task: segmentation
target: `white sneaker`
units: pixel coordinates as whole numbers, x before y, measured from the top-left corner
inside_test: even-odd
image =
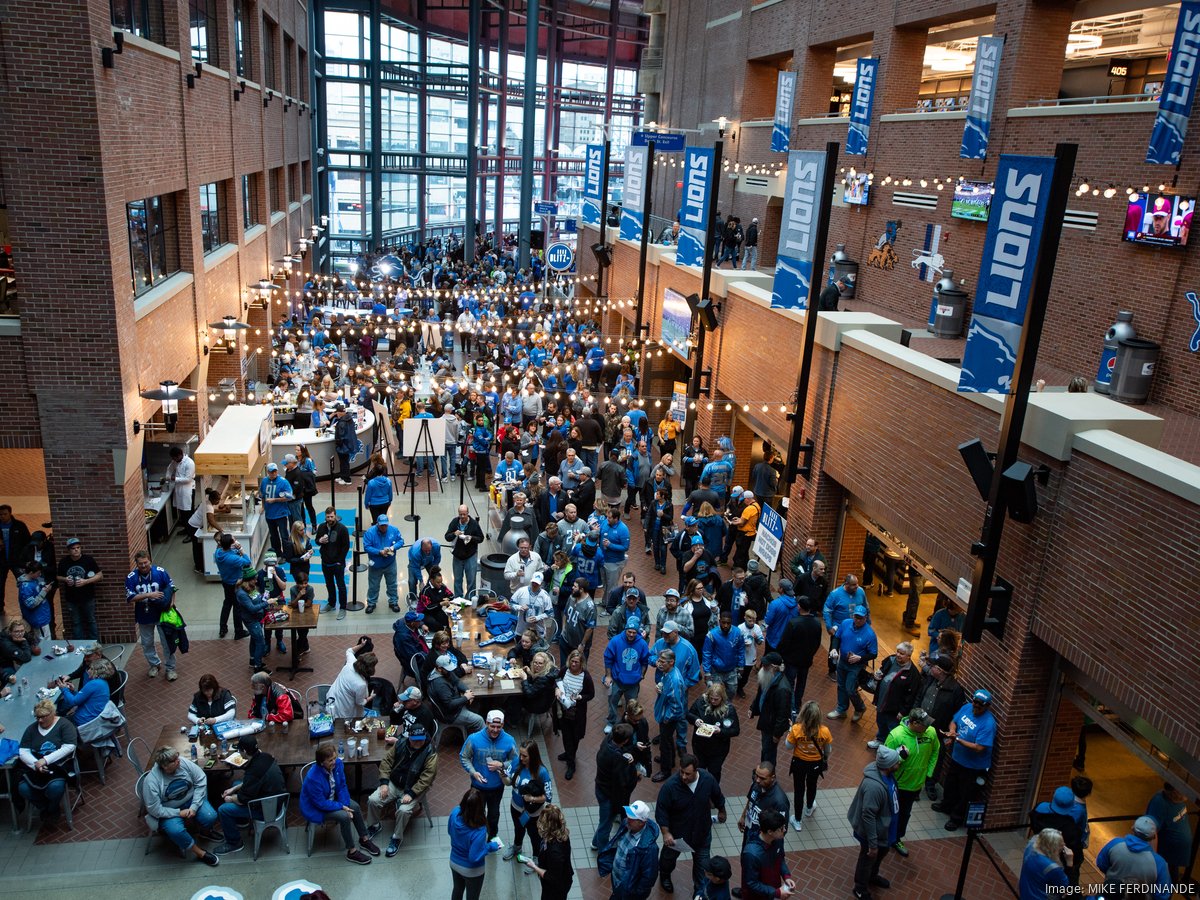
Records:
[[[791,824],[793,828],[796,832],[802,832],[803,828],[803,823],[801,819],[793,817],[791,820]]]
[[[158,676],[160,670],[158,666],[151,666],[148,672],[148,677],[153,678]]]
[[[804,816],[808,817],[812,816],[815,808],[815,800],[814,803],[810,806],[805,807]]]
[[[603,734],[611,734],[613,727],[611,724],[606,724],[603,730]]]
[[[871,740],[866,743],[867,748],[872,750],[876,750],[880,747],[880,742],[876,740]]]

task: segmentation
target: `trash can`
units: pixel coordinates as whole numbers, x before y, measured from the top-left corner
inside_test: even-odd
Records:
[[[844,244],[838,243],[832,258],[834,269],[834,280],[845,279],[844,286],[839,292],[839,298],[845,300],[854,298],[856,291],[856,284],[859,267],[858,263],[850,259],[846,253]]]
[[[1110,390],[1111,398],[1124,403],[1138,404],[1146,402],[1150,393],[1160,345],[1152,341],[1136,338],[1121,339]]]
[[[966,304],[969,296],[954,282],[952,270],[946,269],[942,278],[935,284],[930,330],[934,336],[944,338],[957,338],[962,336]]]
[[[481,560],[481,587],[487,587],[499,596],[508,597],[510,593],[507,582],[504,576],[504,571],[508,556],[502,553],[491,553]]]
[[[519,541],[523,538],[528,538],[532,542],[537,534],[536,526],[532,515],[520,515],[515,513],[509,516],[509,529],[505,534],[500,547],[501,552],[507,555],[517,552]]]

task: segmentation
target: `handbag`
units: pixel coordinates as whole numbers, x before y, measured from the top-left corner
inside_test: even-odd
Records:
[[[326,713],[319,713],[309,718],[309,732],[310,738],[319,738],[331,735],[334,731],[334,723],[332,717]]]

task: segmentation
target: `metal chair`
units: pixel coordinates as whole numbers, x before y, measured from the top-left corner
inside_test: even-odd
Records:
[[[291,854],[287,834],[287,815],[291,796],[287,792],[250,801],[247,806],[251,813],[251,821],[254,837],[253,860],[257,860],[263,834],[273,828],[279,831],[286,853]],[[259,808],[260,816],[254,816],[256,804]],[[309,846],[309,855],[311,855],[311,840]]]
[[[150,772],[146,771],[140,774],[136,782],[134,790],[139,802],[139,817],[146,825],[148,830],[146,846],[144,852],[144,856],[149,855],[156,837],[164,833],[160,830],[152,828],[147,818],[147,810],[143,793],[143,785]],[[185,852],[176,848],[181,858],[185,856]]]
[[[305,693],[305,714],[311,716],[312,703],[316,702],[320,712],[324,712],[326,708],[327,696],[332,684],[318,684],[309,687]]]
[[[421,685],[421,676],[427,656],[427,654],[418,651],[413,654],[409,662],[409,673],[419,688]]]
[[[145,766],[149,763],[151,751],[147,742],[141,738],[133,738],[128,741],[126,749],[126,755],[136,774],[139,778],[145,771]]]
[[[306,819],[305,825],[305,829],[307,849],[307,856],[312,857],[313,848],[317,829],[325,827],[333,823],[329,822],[317,823],[312,822]],[[303,790],[303,784],[309,772],[316,764],[315,761],[307,764],[302,768],[300,777],[301,785],[301,790]]]
[[[448,720],[446,713],[432,696],[428,697],[434,712],[435,722],[438,727],[434,739],[435,741],[434,746],[435,750],[440,750],[440,741],[444,735],[451,729],[457,729],[461,732],[464,742],[467,736],[464,728]]]
[[[73,812],[76,806],[84,805],[85,800],[81,783],[81,773],[76,753],[71,756],[76,793],[74,799],[71,798],[72,779],[66,779],[66,786],[61,800],[62,814],[66,821],[69,830],[73,830]],[[26,817],[25,832],[31,831],[34,812],[35,808],[33,803],[26,803]],[[17,792],[17,788],[15,784],[12,791]],[[17,774],[18,780],[21,774]]]
[[[121,645],[117,651],[112,655],[107,657],[112,664],[116,666],[117,662],[122,659],[127,649],[126,645]],[[118,670],[123,672],[125,670]]]
[[[406,605],[409,610],[416,610],[419,602],[418,594],[410,590],[406,595]]]

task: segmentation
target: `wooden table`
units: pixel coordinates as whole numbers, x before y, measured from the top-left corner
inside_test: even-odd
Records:
[[[453,638],[459,650],[470,660],[473,654],[491,652],[502,660],[516,643],[500,644],[490,644],[486,647],[480,647],[480,642],[488,636],[484,619],[470,607],[463,607],[461,622],[451,623],[466,633],[461,639],[456,634]],[[475,702],[486,704],[487,700],[501,698],[511,698],[522,694],[521,682],[515,680],[508,686],[501,686],[501,680],[498,675],[493,686],[480,685],[476,674],[472,672],[465,677],[464,681],[475,696]]]
[[[363,793],[363,772],[366,767],[380,764],[388,746],[384,740],[379,740],[374,729],[354,732],[351,727],[356,720],[336,719],[334,734],[318,739],[310,738],[307,720],[292,721],[288,733],[283,733],[281,725],[276,724],[273,730],[265,729],[255,734],[260,750],[272,755],[282,770],[299,769],[315,760],[315,750],[320,743],[346,741],[347,748],[344,765],[355,772],[355,789],[358,794]],[[186,733],[180,733],[178,725],[163,727],[155,747],[173,747],[190,760],[191,744]],[[233,779],[241,769],[230,765],[223,760],[236,749],[236,740],[232,740],[229,752],[220,755],[213,767],[205,770],[210,776],[215,774],[226,775]],[[351,736],[358,743],[365,738],[368,743],[367,756],[350,756],[349,745]],[[220,745],[219,740],[210,733],[203,736],[197,747],[199,765],[205,766],[203,749],[215,741]]]
[[[307,603],[303,612],[298,612],[293,604],[288,606],[289,617],[287,620],[264,625],[264,631],[266,635],[266,644],[269,650],[271,643],[271,632],[290,630],[291,634],[291,657],[290,676],[289,680],[293,680],[298,672],[314,672],[313,668],[300,665],[301,653],[299,649],[297,639],[299,631],[312,629],[317,627],[320,607],[320,603]]]

